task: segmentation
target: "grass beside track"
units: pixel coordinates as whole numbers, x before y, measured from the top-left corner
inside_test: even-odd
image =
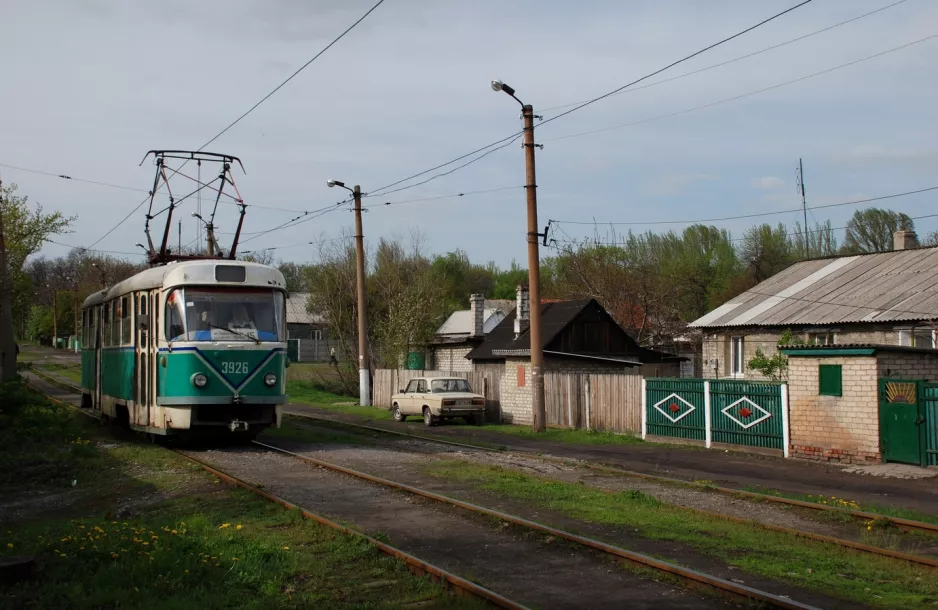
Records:
[[[386,556],[360,538],[333,531],[240,489],[231,488],[175,454],[105,428],[65,407],[50,404],[19,385],[0,388],[0,557],[20,555],[35,556],[39,568],[34,582],[0,585],[0,607],[137,608],[396,608],[410,603],[431,608],[481,608],[476,600],[456,597],[428,579],[412,575],[403,563]]]
[[[744,491],[748,491],[783,498],[818,504],[855,511],[867,512],[880,515],[938,524],[938,516],[928,514],[900,507],[893,507],[881,505],[860,504],[849,499],[830,496],[788,493],[761,487],[746,487]]]
[[[637,490],[614,493],[528,475],[502,467],[481,465],[459,460],[430,462],[423,467],[429,475],[470,484],[476,488],[552,510],[582,521],[622,528],[650,539],[677,542],[745,571],[873,607],[901,608],[938,606],[938,573],[934,569],[912,565],[893,559],[866,554],[829,544],[766,530],[755,524],[745,525],[699,514],[691,510],[665,504]],[[680,557],[670,557],[675,561],[680,562]]]

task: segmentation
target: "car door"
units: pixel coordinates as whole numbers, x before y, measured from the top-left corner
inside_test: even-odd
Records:
[[[415,414],[422,414],[423,406],[427,404],[427,395],[429,391],[427,380],[418,378],[416,390],[414,397],[412,411]]]
[[[398,404],[401,411],[404,415],[415,413],[416,405],[416,398],[417,380],[415,378],[409,382],[405,390],[404,388],[403,396],[398,400]]]

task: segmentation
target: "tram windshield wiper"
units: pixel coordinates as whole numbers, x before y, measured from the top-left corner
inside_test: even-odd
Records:
[[[258,345],[262,342],[258,338],[254,337],[246,333],[232,329],[227,328],[212,324],[208,324],[209,327],[221,330],[245,337],[253,341]]]

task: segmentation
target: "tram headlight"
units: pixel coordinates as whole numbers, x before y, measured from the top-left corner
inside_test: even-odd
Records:
[[[205,374],[201,373],[196,373],[191,376],[191,381],[194,386],[198,388],[204,388],[207,384],[207,378]]]
[[[277,376],[273,373],[267,373],[264,378],[264,383],[269,387],[273,387],[277,382]]]

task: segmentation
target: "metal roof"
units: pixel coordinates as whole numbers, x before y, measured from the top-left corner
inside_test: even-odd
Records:
[[[882,323],[938,319],[938,247],[810,260],[797,263],[757,285],[690,324],[690,328],[717,328],[751,326],[825,325],[845,323]]]
[[[473,322],[471,310],[462,310],[453,313],[436,332],[437,337],[444,336],[463,335],[467,337],[471,334]],[[499,309],[485,309],[483,313],[483,334],[487,334],[492,331],[505,316],[504,312]]]
[[[322,324],[326,321],[321,315],[308,312],[307,307],[309,293],[290,293],[289,297],[286,301],[286,320],[288,324]]]

